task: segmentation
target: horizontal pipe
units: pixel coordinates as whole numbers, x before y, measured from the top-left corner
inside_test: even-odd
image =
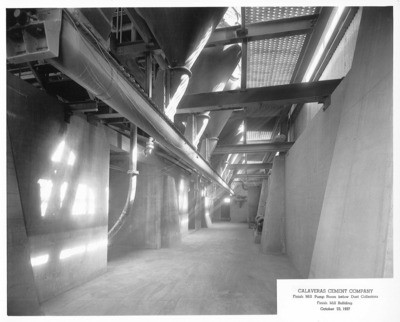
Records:
[[[58,58],[47,60],[55,67],[114,109],[123,116],[153,137],[169,152],[181,159],[205,177],[218,184],[231,193],[234,193],[227,184],[211,167],[185,138],[179,132],[174,126],[151,102],[140,87],[129,79],[122,69],[102,47],[97,43],[90,33],[81,31],[71,16],[64,10],[60,43],[60,53]]]

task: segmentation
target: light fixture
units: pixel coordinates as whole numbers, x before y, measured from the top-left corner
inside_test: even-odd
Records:
[[[224,198],[224,203],[230,203],[230,199],[231,200],[229,197],[225,197],[227,198]]]

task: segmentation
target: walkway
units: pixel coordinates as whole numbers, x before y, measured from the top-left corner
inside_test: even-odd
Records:
[[[108,272],[94,280],[60,295],[42,304],[42,310],[47,315],[169,315],[188,314],[192,315],[205,314],[276,314],[276,279],[298,278],[298,274],[292,267],[285,256],[267,255],[259,253],[259,246],[253,242],[252,230],[248,229],[247,224],[223,223],[215,223],[212,228],[200,230],[185,237],[180,247],[173,249],[145,250],[136,251],[109,262]]]

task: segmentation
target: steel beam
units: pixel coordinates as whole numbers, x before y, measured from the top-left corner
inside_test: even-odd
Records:
[[[96,102],[92,101],[89,102],[69,104],[69,108],[70,108],[72,112],[82,112],[80,113],[89,112],[97,112],[98,110],[98,106]]]
[[[235,26],[217,29],[212,34],[206,46],[226,45],[246,41],[254,41],[289,36],[310,33],[318,17],[318,14],[304,16],[275,20],[257,23],[249,24],[246,25],[247,35],[240,35],[241,26]]]
[[[213,152],[214,155],[219,154],[226,154],[249,153],[263,153],[272,151],[277,152],[284,152],[289,150],[293,144],[293,142],[285,142],[283,143],[275,143],[253,144],[245,144],[229,145],[225,145],[217,146]]]
[[[226,167],[229,169],[236,169],[240,170],[245,169],[249,170],[268,169],[272,169],[272,163],[259,163],[257,164],[230,164]]]
[[[264,174],[238,174],[234,175],[234,178],[257,178],[261,179],[268,178],[268,175]]]
[[[156,45],[152,42],[148,43],[142,42],[144,41],[138,41],[140,42],[125,43],[117,46],[115,52],[116,55],[120,58],[129,58],[141,56],[151,52],[159,54],[162,52],[158,45]]]
[[[239,90],[194,94],[184,96],[177,111],[178,114],[196,113],[200,113],[213,110],[234,109],[243,108],[244,106],[264,103],[271,105],[281,105],[302,103],[315,102],[324,102],[338,86],[342,79],[328,80],[315,82],[291,84],[267,87],[245,89],[244,91]]]

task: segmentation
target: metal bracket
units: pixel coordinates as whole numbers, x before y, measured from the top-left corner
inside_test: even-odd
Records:
[[[331,97],[330,95],[328,96],[324,99],[322,103],[323,103],[323,111],[325,111],[331,104]]]

